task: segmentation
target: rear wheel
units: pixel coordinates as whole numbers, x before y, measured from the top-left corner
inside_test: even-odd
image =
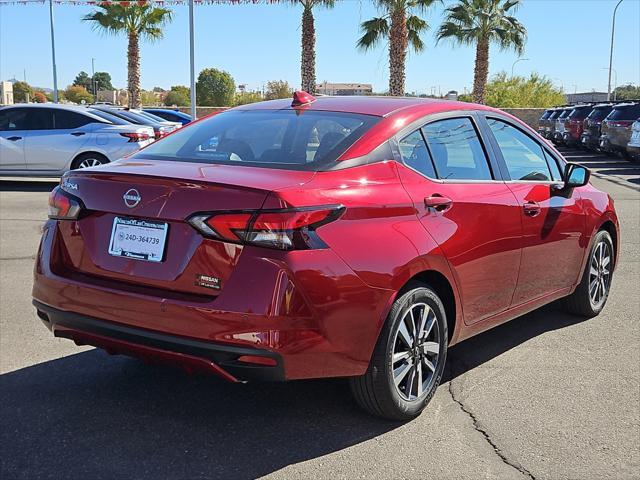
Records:
[[[600,313],[606,303],[611,285],[615,255],[612,238],[607,231],[602,230],[597,233],[580,283],[574,292],[565,299],[565,309],[571,313],[587,317],[593,317]]]
[[[76,169],[80,169],[92,167],[104,164],[109,163],[109,160],[101,154],[89,152],[79,155],[73,162],[71,168],[72,170]]]
[[[393,420],[409,420],[419,415],[432,398],[441,380],[446,359],[448,335],[445,312],[442,302],[434,291],[427,287],[415,285],[395,301],[375,347],[370,365],[363,376],[352,378],[350,382],[353,394],[359,405],[373,415]]]

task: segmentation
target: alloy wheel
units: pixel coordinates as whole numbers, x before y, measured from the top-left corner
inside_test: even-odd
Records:
[[[102,165],[102,163],[99,159],[93,158],[86,158],[78,165],[78,169],[93,167],[97,166]]]
[[[430,306],[425,303],[415,303],[408,308],[399,322],[395,336],[391,363],[395,387],[402,398],[409,401],[413,401],[420,398],[429,390],[438,366],[440,349],[439,330],[436,314]]]
[[[593,251],[590,261],[589,272],[589,294],[590,300],[593,306],[597,306],[604,301],[607,295],[611,279],[611,266],[612,254],[610,246],[607,242],[601,241],[596,246]]]

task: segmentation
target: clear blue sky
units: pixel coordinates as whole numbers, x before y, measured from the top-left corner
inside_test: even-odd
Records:
[[[215,67],[230,71],[238,84],[246,83],[250,89],[260,88],[263,82],[276,79],[286,80],[293,86],[299,85],[300,8],[286,5],[204,5],[196,7],[196,69]],[[533,71],[546,75],[567,91],[606,91],[611,19],[615,0],[525,0],[517,15],[528,30],[529,36],[524,57],[531,60],[517,63],[516,74],[528,74]],[[376,10],[370,1],[347,0],[338,2],[333,10],[316,9],[317,81],[372,83],[378,92],[387,89],[387,58],[385,44],[367,54],[355,50],[360,22],[376,15]],[[55,5],[58,75],[60,89],[70,84],[81,69],[91,73],[91,57],[95,58],[96,71],[109,71],[116,87],[126,87],[126,41],[124,37],[107,36],[92,30],[90,25],[79,19],[92,8],[83,6]],[[23,78],[24,69],[29,84],[44,87],[52,87],[48,9],[46,5],[0,5],[0,79]],[[423,36],[428,49],[420,54],[410,53],[407,65],[407,90],[422,93],[441,90],[470,90],[472,85],[474,49],[470,47],[453,47],[448,43],[435,44],[434,33],[442,19],[444,7],[436,6],[425,16],[432,28]],[[142,87],[148,90],[157,85],[166,88],[176,84],[188,85],[188,10],[186,6],[172,6],[174,17],[162,41],[142,44]],[[614,61],[618,84],[629,83],[640,84],[640,0],[625,0],[618,9]],[[495,46],[491,51],[490,73],[509,71],[517,55],[513,52],[501,52]]]

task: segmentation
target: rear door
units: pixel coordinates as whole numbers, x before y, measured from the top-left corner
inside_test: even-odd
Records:
[[[400,168],[401,179],[415,206],[418,216],[428,232],[440,245],[450,264],[457,282],[466,324],[475,323],[509,308],[517,280],[520,262],[522,225],[518,205],[512,192],[502,180],[496,164],[490,158],[479,136],[475,115],[471,113],[453,117],[442,115],[399,139],[400,154],[407,168]]]
[[[26,116],[28,109],[22,108],[5,108],[0,111],[0,171],[17,171],[26,169],[24,147],[26,132],[25,126],[26,122]]]
[[[491,114],[486,117],[489,135],[508,186],[518,200],[520,220],[523,226],[522,260],[516,289],[512,304],[517,305],[572,286],[578,277],[586,240],[584,233],[585,218],[578,190],[559,190],[555,188],[561,181],[560,165],[553,155],[531,134],[511,120]]]
[[[35,108],[30,111],[28,123],[30,127],[25,144],[25,156],[27,165],[30,170],[49,171],[62,171],[68,168],[72,160],[84,145],[91,138],[91,125],[93,119],[83,114],[67,110],[50,108]]]

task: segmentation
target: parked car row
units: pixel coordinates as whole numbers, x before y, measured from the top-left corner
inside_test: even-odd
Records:
[[[0,107],[0,175],[9,176],[27,175],[32,176],[58,176],[69,170],[100,165],[131,154],[143,147],[182,127],[184,118],[179,121],[168,120],[155,114],[167,114],[168,119],[172,113],[180,113],[170,110],[158,109],[156,113],[106,105],[75,106],[55,104],[20,104],[11,106]]]
[[[640,102],[634,101],[628,101],[617,103],[585,104],[552,108],[545,111],[539,120],[538,131],[542,136],[556,144],[571,147],[581,147],[589,150],[620,154],[630,159],[640,160]]]

